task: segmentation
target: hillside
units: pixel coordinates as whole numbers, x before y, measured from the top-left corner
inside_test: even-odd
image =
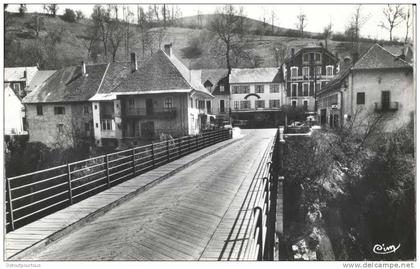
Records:
[[[9,13],[6,19],[5,50],[5,66],[25,66],[40,64],[40,69],[56,69],[66,65],[78,65],[81,61],[92,62],[88,57],[86,34],[91,20],[85,20],[75,23],[68,23],[57,17],[53,18],[44,14],[29,13],[22,17]],[[178,24],[183,27],[154,28],[148,31],[157,32],[161,31],[164,33],[161,44],[172,42],[174,52],[185,64],[193,69],[216,68],[225,67],[223,48],[214,33],[204,28],[190,29],[196,16],[181,18]],[[274,55],[274,49],[279,47],[290,48],[298,48],[310,45],[319,45],[323,40],[312,38],[303,38],[277,35],[279,31],[287,34],[288,29],[276,26],[276,36],[246,35],[248,42],[247,48],[251,58],[233,61],[234,67],[252,67],[259,66],[263,67],[276,66],[276,61]],[[49,33],[57,31],[61,40],[56,46],[56,53],[51,56],[48,50],[44,50],[48,57],[39,52],[38,42]],[[146,50],[143,58],[140,32],[135,25],[130,25],[133,34],[130,39],[129,52],[136,52],[141,62],[151,55],[150,49]],[[351,45],[347,42],[328,40],[328,49],[341,58],[348,55]],[[198,48],[201,53],[200,57],[191,60],[184,57],[184,53],[192,47]],[[43,22],[38,39],[31,23],[38,17],[42,18]],[[117,52],[116,61],[122,61],[129,60],[122,45]],[[247,18],[251,32],[259,27],[262,22]],[[212,15],[202,15],[203,26],[208,24]],[[361,43],[361,50],[364,51],[371,46],[373,42]],[[96,62],[102,62],[107,61],[103,56],[99,55]],[[159,49],[159,44],[155,43],[152,51]],[[392,51],[399,51],[400,47],[396,46]],[[271,29],[271,25],[267,25],[267,29]]]

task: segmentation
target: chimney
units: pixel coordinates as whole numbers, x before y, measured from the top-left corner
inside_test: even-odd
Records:
[[[82,61],[81,65],[81,69],[82,75],[86,75],[86,66],[84,61]]]
[[[131,71],[134,72],[138,70],[138,67],[136,54],[137,53],[133,52],[131,54]]]
[[[170,44],[165,44],[164,47],[164,52],[168,55],[166,56],[172,57],[172,43],[168,43]]]
[[[295,50],[294,48],[291,48],[291,55],[294,56]]]

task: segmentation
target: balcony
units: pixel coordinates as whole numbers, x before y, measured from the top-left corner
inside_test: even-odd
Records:
[[[375,103],[375,107],[374,111],[379,113],[382,112],[394,112],[398,110],[399,104],[398,102],[390,102],[386,103],[387,102],[383,103]]]
[[[129,118],[150,119],[174,119],[176,116],[176,108],[155,108],[151,109],[141,108],[127,108],[124,113],[123,117]]]

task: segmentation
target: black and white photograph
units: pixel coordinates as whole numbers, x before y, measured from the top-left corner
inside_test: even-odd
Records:
[[[320,2],[177,2],[18,2],[2,3],[2,105],[3,245],[3,268],[73,268],[100,268],[162,266],[260,266],[259,261],[272,261],[261,266],[294,268],[417,268],[416,167],[417,11],[415,2],[364,2],[360,3]]]

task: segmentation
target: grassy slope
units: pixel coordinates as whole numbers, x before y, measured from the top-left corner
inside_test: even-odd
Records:
[[[168,27],[162,43],[172,42],[175,54],[188,66],[195,68],[213,68],[224,67],[224,56],[222,51],[217,48],[218,39],[207,30],[176,27]],[[57,17],[53,18],[48,16],[37,14],[44,19],[45,30],[41,31],[40,36],[46,35],[47,31],[59,28],[63,28],[62,41],[58,46],[59,57],[68,65],[73,64],[77,64],[86,59],[87,55],[87,49],[83,46],[84,41],[82,37],[85,33],[88,26],[89,20],[85,20],[79,23],[68,23]],[[282,45],[288,48],[298,48],[306,46],[310,44],[317,45],[321,40],[309,38],[300,38],[284,36],[257,36],[253,35],[248,37],[254,54],[260,56],[263,60],[262,66],[275,66],[275,60],[272,53],[273,48]],[[6,39],[11,39],[18,40],[23,43],[33,42],[34,38],[30,38],[31,34],[31,30],[25,25],[36,14],[26,14],[24,17],[12,16],[7,30]],[[182,57],[182,49],[188,46],[192,39],[206,40],[200,43],[203,53],[200,58],[192,60],[190,65],[189,60]],[[328,47],[334,54],[337,53],[341,57],[348,55],[350,45],[348,42],[328,41]],[[138,31],[134,31],[134,35],[131,39],[130,52],[136,52],[141,58],[142,52],[140,35]],[[117,60],[122,61],[126,60],[124,48],[122,46],[117,53]],[[182,23],[186,26],[193,17],[188,17],[183,19]],[[361,50],[366,50],[372,43],[364,43]],[[239,63],[237,67],[251,67],[246,63]],[[257,21],[249,19],[252,23],[253,27],[257,27]],[[208,15],[203,15],[207,24],[209,19]],[[146,58],[150,55],[150,51],[146,51]],[[282,31],[286,28],[278,28]]]

